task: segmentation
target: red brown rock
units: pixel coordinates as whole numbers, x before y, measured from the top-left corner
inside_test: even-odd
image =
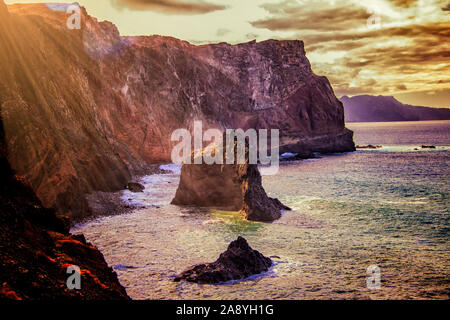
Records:
[[[125,290],[120,284],[114,271],[106,263],[103,256],[97,248],[88,243],[82,235],[70,235],[68,222],[57,217],[54,210],[44,208],[31,189],[23,184],[20,179],[11,169],[7,160],[7,152],[3,127],[0,120],[0,276],[0,299],[27,300],[129,300]],[[66,283],[69,276],[67,268],[73,265],[79,266],[81,274],[81,288],[69,290]]]
[[[136,193],[141,192],[145,189],[145,187],[139,183],[133,182],[129,182],[127,186],[127,189],[132,192]]]
[[[174,279],[175,283],[184,280],[190,282],[216,284],[226,282],[233,280],[241,280],[251,276],[260,274],[269,270],[273,263],[270,258],[266,257],[256,250],[252,249],[244,238],[239,235],[238,239],[230,243],[226,251],[220,254],[219,258],[215,262],[197,265],[183,272]]]
[[[99,22],[82,10],[82,30],[69,30],[66,26],[68,15],[63,11],[54,11],[44,4],[8,5],[9,19],[1,19],[0,38],[0,107],[9,151],[8,160],[14,170],[35,192],[45,207],[55,207],[60,214],[81,218],[89,213],[84,194],[96,191],[119,191],[135,174],[145,174],[148,163],[169,162],[172,144],[170,137],[173,130],[180,128],[192,129],[193,119],[203,120],[205,127],[230,128],[281,129],[281,152],[330,152],[355,150],[351,132],[344,127],[344,112],[327,79],[314,74],[305,55],[303,41],[276,41],[252,42],[238,45],[220,44],[197,46],[169,37],[121,37],[116,27],[108,22]],[[7,16],[3,0],[0,0],[2,15]],[[4,29],[5,20],[14,27]]]

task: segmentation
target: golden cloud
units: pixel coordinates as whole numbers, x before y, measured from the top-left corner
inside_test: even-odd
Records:
[[[135,10],[145,10],[154,11],[166,14],[202,14],[220,10],[223,10],[227,7],[223,5],[218,5],[210,3],[200,0],[111,0],[113,5],[120,7],[126,7]]]
[[[328,77],[338,95],[371,94],[392,94],[401,92],[446,90],[450,88],[450,21],[445,11],[441,10],[444,3],[438,0],[434,1],[384,0],[377,1],[378,9],[369,6],[364,2],[358,2],[349,0],[335,1],[333,5],[330,1],[300,1],[286,0],[275,4],[266,4],[262,6],[269,14],[266,18],[251,22],[254,27],[268,29],[274,32],[293,32],[295,38],[303,40],[314,71]],[[367,23],[376,13],[378,25],[371,25]]]

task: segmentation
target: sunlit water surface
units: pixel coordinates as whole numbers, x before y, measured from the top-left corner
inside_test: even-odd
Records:
[[[355,143],[360,144],[382,144],[383,148],[376,150],[362,150],[352,153],[325,156],[321,159],[287,162],[282,165],[278,175],[263,177],[264,187],[270,196],[277,197],[295,210],[284,214],[280,220],[270,224],[244,221],[237,213],[195,208],[182,208],[170,205],[179,181],[179,167],[169,165],[164,168],[173,170],[173,174],[146,176],[142,180],[146,187],[145,193],[135,194],[123,191],[123,199],[143,208],[127,214],[96,219],[74,227],[72,233],[82,233],[101,250],[109,264],[113,266],[132,299],[436,299],[448,299],[450,291],[449,155],[450,147],[450,121],[440,122],[378,123],[348,124],[355,132]],[[238,235],[244,236],[253,247],[267,256],[274,256],[275,267],[266,274],[247,281],[220,285],[201,285],[183,282],[173,283],[174,276],[193,264],[214,261]],[[367,289],[367,267],[377,265],[381,271],[381,288]],[[437,149],[420,149],[421,144],[435,144]]]

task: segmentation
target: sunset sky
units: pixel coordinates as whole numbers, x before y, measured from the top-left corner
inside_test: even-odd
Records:
[[[87,8],[89,14],[101,20],[108,20],[117,25],[122,35],[149,35],[156,34],[173,36],[197,44],[221,42],[239,43],[253,40],[280,39],[302,39],[315,73],[327,76],[335,89],[337,96],[365,94],[382,95],[393,95],[405,103],[438,107],[450,107],[450,0],[376,0],[372,1],[342,0],[141,0],[78,0],[80,4]],[[8,3],[63,2],[31,0],[6,1]]]

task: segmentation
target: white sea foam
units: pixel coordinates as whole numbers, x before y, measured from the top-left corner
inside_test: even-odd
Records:
[[[160,169],[170,171],[175,174],[180,174],[181,172],[181,165],[177,164],[164,164],[166,165],[162,165],[159,167]]]
[[[121,198],[126,204],[138,207],[155,207],[169,205],[175,194],[178,183],[181,166],[173,164],[160,165],[160,169],[166,170],[172,172],[171,174],[155,174],[141,177],[138,182],[142,184],[145,188],[143,192],[134,193],[128,190],[123,190]]]
[[[290,158],[294,157],[298,155],[298,153],[294,153],[286,152],[288,153],[284,153],[279,157],[283,159],[286,158]]]

